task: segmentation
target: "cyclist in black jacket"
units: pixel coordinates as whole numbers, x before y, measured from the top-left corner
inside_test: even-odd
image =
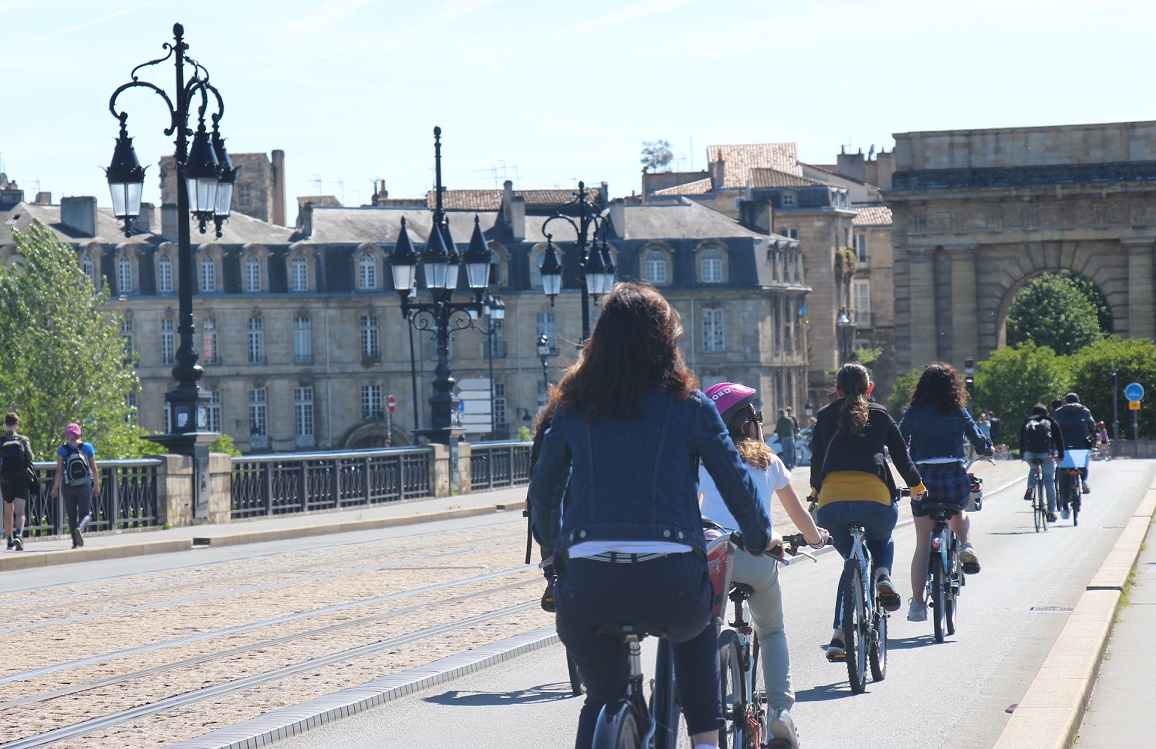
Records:
[[[1097,433],[1096,422],[1088,408],[1080,403],[1078,394],[1073,392],[1067,394],[1064,405],[1053,411],[1052,417],[1059,425],[1063,433],[1065,449],[1090,450]],[[1082,493],[1086,494],[1090,492],[1088,481],[1088,467],[1080,467],[1082,486]]]

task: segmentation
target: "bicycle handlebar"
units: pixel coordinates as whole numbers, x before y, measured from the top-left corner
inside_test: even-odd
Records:
[[[788,554],[792,557],[801,555],[817,562],[814,556],[807,552],[801,547],[810,546],[803,533],[800,532],[783,536],[783,546],[778,546],[764,552],[768,556],[785,565],[791,561],[784,555]],[[730,543],[737,548],[748,551],[743,544],[743,537],[741,531],[732,531],[729,536]]]

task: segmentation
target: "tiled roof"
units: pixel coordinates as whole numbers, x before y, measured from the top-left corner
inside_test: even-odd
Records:
[[[799,165],[796,143],[782,143],[780,144],[757,144],[708,147],[708,159],[712,166],[712,170],[717,176],[716,162],[723,162],[723,181],[722,188],[746,188],[751,170],[757,168],[771,168],[788,174],[803,175]]]
[[[443,194],[443,208],[448,211],[495,211],[500,208],[503,195],[503,190],[445,190]],[[514,190],[514,196],[524,198],[528,209],[550,209],[569,201],[575,196],[576,191],[568,189],[538,189],[534,190]],[[601,197],[599,188],[586,187],[587,198],[592,201],[598,201]],[[436,207],[436,191],[430,190],[427,194],[427,205],[431,211]]]
[[[857,214],[851,223],[855,226],[889,226],[893,223],[891,210],[880,203],[879,205],[855,206]]]
[[[750,172],[750,188],[777,188],[823,186],[825,183],[794,174],[782,172],[775,169],[765,168],[752,168]]]
[[[313,196],[299,196],[297,199],[299,210],[306,205],[333,207],[342,205],[340,201],[334,195],[315,195]]]
[[[654,191],[653,196],[703,195],[712,191],[712,180],[709,178],[706,178]]]

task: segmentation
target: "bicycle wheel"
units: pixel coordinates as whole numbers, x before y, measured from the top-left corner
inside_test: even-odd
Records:
[[[567,663],[569,679],[571,688],[572,696],[581,696],[585,690],[579,673],[576,665],[567,651]]]
[[[673,665],[671,646],[668,641],[659,639],[655,670],[655,677],[651,700],[651,713],[656,723],[653,745],[655,749],[693,749],[677,695]]]
[[[869,625],[867,609],[866,573],[856,560],[847,560],[845,564],[847,583],[843,600],[843,631],[849,682],[852,692],[857,694],[865,691],[868,665],[869,633]]]
[[[748,701],[746,691],[746,679],[742,669],[742,645],[737,633],[732,630],[725,630],[719,636],[721,694],[722,695],[724,726],[720,729],[719,746],[731,749],[748,749],[748,735],[746,719]]]
[[[1081,507],[1082,500],[1078,494],[1071,502],[1071,514],[1074,527],[1078,525],[1078,517]]]
[[[759,730],[758,741],[765,745],[770,739],[767,699],[767,688],[764,671],[760,664],[761,648],[757,636],[752,633],[750,666],[752,677],[752,688],[750,699]]]
[[[958,541],[952,534],[948,560],[947,574],[945,578],[944,605],[946,635],[954,635],[956,630],[955,622],[957,610],[958,590],[957,582],[961,576],[960,565],[958,555]]]
[[[875,625],[872,631],[869,653],[869,661],[872,680],[876,682],[881,681],[886,677],[887,664],[888,612],[884,609],[876,596],[873,614]]]
[[[592,749],[647,749],[641,745],[642,735],[638,721],[629,703],[624,700],[613,706],[613,712],[610,704],[604,707],[597,720],[592,745]]]
[[[1033,503],[1033,509],[1035,529],[1038,534],[1041,530],[1041,526],[1046,530],[1046,506],[1044,503],[1044,489],[1041,482],[1037,482],[1035,490],[1035,499]]]
[[[933,610],[934,638],[937,643],[943,642],[945,634],[945,616],[946,612],[945,599],[945,586],[946,582],[941,557],[933,552],[930,562],[932,579],[930,605]]]

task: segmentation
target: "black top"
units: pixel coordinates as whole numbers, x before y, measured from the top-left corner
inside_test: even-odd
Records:
[[[909,486],[914,487],[922,483],[921,475],[910,457],[898,427],[885,408],[877,403],[868,402],[868,423],[859,435],[840,434],[837,423],[839,410],[846,399],[841,398],[824,407],[818,412],[812,440],[811,483],[817,494],[826,474],[835,471],[860,471],[877,476],[896,494],[895,484],[887,465],[886,447],[896,468]]]

